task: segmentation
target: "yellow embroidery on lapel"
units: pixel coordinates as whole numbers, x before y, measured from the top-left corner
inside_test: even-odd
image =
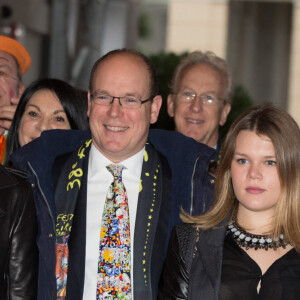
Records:
[[[147,162],[148,160],[148,154],[146,150],[144,150],[144,161]]]
[[[145,252],[143,252],[143,259],[142,261],[145,266],[147,265],[146,264],[147,252],[146,252],[149,236],[150,231],[152,223],[151,222],[153,218],[154,209],[156,200],[156,185],[157,185],[155,181],[157,180],[157,175],[153,175],[153,197],[152,201],[151,206],[148,217],[149,222],[147,223],[147,227],[148,227],[146,231],[147,232],[144,246]],[[143,269],[144,275],[145,283],[146,287],[148,285],[147,280],[147,271],[146,267]],[[160,166],[159,164],[155,172],[156,173],[160,172],[159,171]],[[145,150],[144,154],[145,156],[145,152],[146,152]],[[148,160],[148,157],[147,158]]]
[[[142,184],[142,179],[140,179],[139,192],[139,194],[142,190],[143,189]]]

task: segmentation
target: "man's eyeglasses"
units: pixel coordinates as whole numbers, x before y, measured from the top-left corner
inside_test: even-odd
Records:
[[[123,108],[134,109],[140,108],[142,104],[143,104],[153,99],[153,97],[149,97],[148,99],[142,100],[136,97],[132,96],[118,97],[112,96],[108,94],[96,91],[91,94],[91,98],[94,103],[100,105],[104,106],[108,106],[112,104],[114,100],[114,99],[118,99],[119,103]]]
[[[209,106],[217,105],[218,101],[223,100],[224,99],[219,98],[212,94],[208,93],[204,93],[204,94],[199,95],[200,101],[201,101],[203,105],[211,105]],[[194,101],[198,95],[189,91],[185,91],[181,93],[177,93],[178,99],[181,103],[182,102],[190,103]]]

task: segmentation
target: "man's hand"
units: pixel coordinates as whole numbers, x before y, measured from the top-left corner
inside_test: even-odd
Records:
[[[10,127],[17,107],[17,105],[19,102],[19,98],[12,98],[11,101],[11,105],[5,105],[0,107],[0,129],[9,130]]]

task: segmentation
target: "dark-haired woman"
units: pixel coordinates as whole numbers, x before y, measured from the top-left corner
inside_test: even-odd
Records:
[[[52,129],[79,129],[83,130],[88,128],[87,109],[87,95],[76,89],[66,82],[58,79],[43,78],[35,81],[29,85],[22,95],[13,119],[7,138],[5,161],[7,163],[9,159],[9,155],[16,150],[31,141],[40,136],[42,131]]]
[[[300,154],[300,129],[296,122],[283,110],[269,105],[254,108],[242,114],[232,125],[223,144],[222,157],[217,172],[215,190],[215,202],[211,210],[199,217],[193,217],[183,214],[183,219],[187,224],[177,227],[173,232],[167,257],[159,299],[219,300],[242,300],[264,299],[281,300],[285,299],[294,300],[299,299],[300,291]]]

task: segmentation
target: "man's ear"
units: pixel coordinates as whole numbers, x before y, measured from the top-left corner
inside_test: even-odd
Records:
[[[175,111],[174,104],[175,106],[174,102],[175,100],[173,95],[171,94],[169,94],[167,98],[167,111],[170,117],[174,117]]]
[[[230,103],[226,103],[222,109],[221,116],[220,120],[219,125],[222,126],[224,125],[227,119],[227,117],[231,109],[231,105]]]
[[[162,104],[162,97],[159,95],[158,95],[154,97],[151,104],[151,114],[150,123],[152,124],[156,122],[158,118],[160,109]]]
[[[90,117],[91,105],[91,97],[90,90],[88,90],[88,105],[87,116]]]

